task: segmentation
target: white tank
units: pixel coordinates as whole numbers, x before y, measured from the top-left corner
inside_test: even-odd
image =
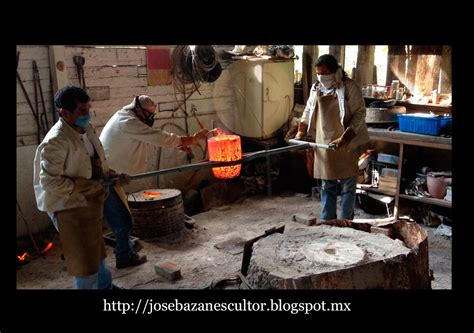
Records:
[[[230,64],[227,70],[229,77],[226,81],[226,90],[231,92],[235,102],[225,110],[216,110],[217,115],[225,126],[230,130],[239,135],[252,138],[264,139],[272,137],[278,129],[286,123],[291,113],[294,101],[294,65],[293,60],[272,61],[258,58],[254,60],[239,60]]]

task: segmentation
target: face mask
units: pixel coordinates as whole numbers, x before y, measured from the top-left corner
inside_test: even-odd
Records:
[[[335,83],[335,73],[332,74],[324,75],[317,74],[318,79],[324,87],[329,88]]]
[[[154,121],[155,120],[153,114],[152,116],[148,118],[143,122],[150,127],[153,127]]]
[[[89,114],[82,116],[76,119],[74,123],[76,125],[83,128],[86,128],[89,123],[90,119],[90,114]]]

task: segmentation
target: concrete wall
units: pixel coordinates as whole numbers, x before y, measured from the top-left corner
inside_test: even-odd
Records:
[[[173,85],[159,86],[147,86],[146,48],[108,47],[104,48],[72,46],[64,46],[64,61],[68,84],[79,85],[76,68],[72,56],[79,55],[85,58],[84,70],[85,82],[88,89],[102,92],[102,97],[91,101],[92,124],[97,128],[99,134],[109,118],[123,106],[130,103],[135,95],[144,94],[151,96],[158,104],[158,113],[154,126],[181,135],[187,134],[191,135],[200,129],[195,117],[190,116],[186,117],[182,110],[173,111],[178,105],[177,101],[183,100],[183,94],[175,94]],[[51,225],[47,215],[37,210],[33,188],[33,159],[38,142],[36,135],[36,124],[20,86],[17,81],[17,198],[25,219],[34,233]],[[219,125],[216,110],[226,111],[233,108],[234,98],[229,84],[223,81],[229,80],[225,62],[221,62],[224,70],[220,78],[213,83],[203,83],[199,90],[200,94],[195,92],[183,107],[189,114],[193,106],[201,123],[209,130],[213,124]],[[52,90],[49,77],[50,69],[49,46],[16,46],[20,54],[19,71],[30,98],[34,101],[32,67],[32,59],[37,61],[47,109],[47,116],[51,122],[52,113]],[[202,170],[197,172],[177,173],[161,177],[158,184],[156,177],[143,180],[140,185],[146,188],[177,188],[185,191],[196,186],[202,179],[210,177],[210,170]],[[150,171],[189,163],[184,152],[150,146],[148,167]],[[21,215],[17,211],[17,236],[26,235],[26,230]],[[195,163],[205,158],[204,145],[193,149],[195,157],[191,162]]]

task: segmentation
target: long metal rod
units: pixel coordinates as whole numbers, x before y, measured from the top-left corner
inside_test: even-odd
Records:
[[[290,145],[298,145],[305,144],[309,146],[307,147],[318,148],[333,150],[337,148],[337,145],[333,144],[324,144],[308,142],[294,139],[291,139],[288,141]]]
[[[156,176],[170,173],[179,172],[185,172],[200,169],[206,168],[210,168],[234,165],[247,163],[253,160],[258,158],[263,157],[270,155],[278,154],[291,151],[308,148],[310,143],[303,143],[305,144],[300,144],[268,150],[266,150],[250,153],[244,154],[241,160],[232,161],[226,162],[216,162],[208,161],[202,162],[181,166],[159,170],[145,173],[137,174],[129,177],[133,180]],[[115,183],[119,178],[113,178],[104,182],[105,185],[110,185]]]

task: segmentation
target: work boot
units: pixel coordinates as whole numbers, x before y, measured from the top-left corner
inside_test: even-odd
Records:
[[[134,252],[129,258],[127,261],[120,260],[116,259],[116,269],[120,269],[128,267],[141,265],[147,261],[147,257],[144,255],[138,255],[138,254]]]

